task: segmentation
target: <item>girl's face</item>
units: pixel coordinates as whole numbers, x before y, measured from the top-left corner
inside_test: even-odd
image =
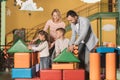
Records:
[[[45,36],[40,34],[38,35],[40,40],[45,40]]]
[[[54,12],[52,16],[54,21],[57,22],[59,19],[59,14],[58,16],[57,12]]]

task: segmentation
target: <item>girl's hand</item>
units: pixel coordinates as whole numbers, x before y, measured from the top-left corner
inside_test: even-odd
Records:
[[[28,49],[32,49],[33,48],[29,45],[28,44]]]

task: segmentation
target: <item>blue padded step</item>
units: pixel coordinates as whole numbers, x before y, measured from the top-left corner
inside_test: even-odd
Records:
[[[109,47],[99,47],[96,49],[97,53],[111,53],[115,52],[115,48]]]
[[[33,68],[13,68],[12,71],[12,78],[31,78],[36,75],[36,66],[31,67]]]

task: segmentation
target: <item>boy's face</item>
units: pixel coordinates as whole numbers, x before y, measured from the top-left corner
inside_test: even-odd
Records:
[[[56,33],[57,37],[56,35],[57,39],[61,38],[63,35],[63,33],[59,31],[56,31]]]

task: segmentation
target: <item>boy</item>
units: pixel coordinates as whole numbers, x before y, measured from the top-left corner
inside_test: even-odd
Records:
[[[68,47],[69,41],[70,40],[64,37],[64,36],[66,32],[64,28],[60,28],[56,29],[57,40],[55,42],[55,49],[56,55],[54,56],[58,56],[64,49]]]

